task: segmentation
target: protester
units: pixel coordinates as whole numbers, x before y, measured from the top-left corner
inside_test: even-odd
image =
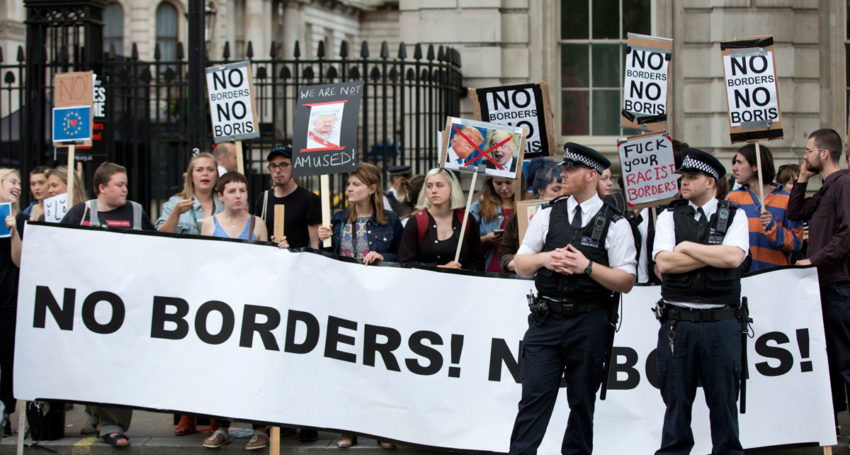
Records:
[[[522,394],[510,442],[510,454],[535,453],[545,434],[561,382],[565,380],[570,413],[561,449],[564,454],[592,453],[595,394],[602,383],[604,362],[613,331],[611,315],[617,310],[618,292],[630,292],[634,281],[635,258],[634,243],[628,223],[597,196],[598,178],[610,164],[609,160],[592,148],[569,142],[564,148],[563,170],[561,174],[563,191],[571,196],[559,198],[533,216],[514,260],[518,274],[534,277],[538,294],[530,304],[531,313],[528,317],[528,328],[523,339],[520,367]],[[604,227],[596,229],[598,222]]]
[[[30,205],[23,210],[23,214],[33,221],[37,220],[44,214],[44,207],[43,200],[49,197],[47,190],[47,174],[50,168],[46,166],[38,166],[31,171],[29,175],[29,180],[30,190],[34,200]]]
[[[388,172],[391,184],[384,196],[388,201],[393,212],[400,217],[406,201],[406,189],[409,184],[409,180],[411,177],[411,169],[409,165],[399,165],[389,167]]]
[[[541,158],[538,158],[546,163],[541,168],[536,171],[533,186],[535,199],[543,199],[550,200],[560,196],[562,191],[561,178],[561,166],[552,161]],[[515,210],[507,221],[498,251],[499,260],[503,272],[516,273],[514,258],[520,242],[519,237],[518,214]]]
[[[393,213],[384,211],[380,181],[380,169],[369,163],[360,163],[354,172],[348,174],[348,183],[346,192],[350,206],[335,213],[329,226],[319,226],[318,231],[320,241],[332,238],[331,252],[346,257],[353,257],[367,264],[382,261],[395,262],[403,228],[398,218]]]
[[[409,220],[410,216],[416,209],[416,205],[418,201],[425,179],[425,175],[415,175],[409,181],[405,192],[406,194],[405,201],[400,213],[397,214],[401,221],[402,226],[405,227],[408,220]]]
[[[597,186],[597,193],[600,198],[604,198],[609,195],[613,193],[613,183],[612,174],[610,168],[607,168],[600,177]]]
[[[776,184],[783,187],[789,194],[793,188],[794,184],[800,173],[800,166],[796,164],[786,164],[781,166],[777,169],[776,178]]]
[[[14,349],[18,284],[21,248],[21,242],[18,232],[16,218],[21,190],[21,177],[16,169],[0,168],[0,203],[11,203],[12,207],[10,215],[5,218],[6,228],[13,232],[11,237],[0,238],[0,399],[4,405],[3,424],[3,435],[11,435],[11,428],[8,415],[15,410],[16,401],[13,395],[13,381]]]
[[[67,193],[67,189],[68,175],[67,168],[63,166],[59,166],[48,171],[47,176],[47,188],[48,196],[51,197]],[[72,173],[74,180],[73,194],[70,195],[69,206],[74,206],[86,200],[86,194],[82,182],[76,173]]]
[[[183,190],[170,198],[163,204],[161,216],[157,219],[155,225],[160,232],[164,232],[184,234],[199,234],[202,223],[213,215],[222,211],[224,207],[214,190],[218,179],[217,167],[216,162],[211,154],[203,152],[193,156],[187,166],[187,172],[183,175],[184,181]]]
[[[276,145],[267,156],[268,166],[274,189],[264,191],[257,200],[254,206],[255,210],[265,222],[266,228],[272,241],[279,244],[285,240],[289,248],[302,248],[307,247],[318,248],[318,228],[321,223],[321,202],[317,195],[300,187],[292,176],[292,150],[290,146]],[[284,205],[284,233],[285,239],[275,239],[273,235],[274,219],[274,206],[279,204]]]
[[[238,170],[238,165],[235,145],[231,142],[222,142],[215,146],[213,151],[214,159],[217,163],[217,172],[219,177],[228,172],[233,172]]]
[[[509,218],[514,214],[515,179],[488,176],[485,180],[477,200],[470,205],[470,214],[474,216],[479,226],[480,241],[484,251],[484,257],[485,271],[499,273],[503,272],[499,260],[499,246],[502,240],[504,230]]]
[[[658,216],[653,251],[653,256],[662,275],[661,294],[658,310],[661,325],[656,348],[659,383],[666,409],[663,425],[661,447],[655,454],[688,454],[694,443],[691,427],[691,411],[698,384],[702,385],[711,417],[710,422],[714,454],[743,454],[739,436],[736,402],[740,384],[742,365],[741,325],[737,319],[741,302],[740,267],[749,248],[746,216],[732,203],[715,199],[715,186],[725,173],[725,169],[715,157],[700,150],[690,148],[683,151],[684,160],[677,173],[682,174],[681,191],[683,198],[673,202]]]
[[[96,199],[77,203],[70,209],[60,223],[64,224],[151,231],[156,230],[139,203],[127,199],[127,170],[123,166],[109,162],[104,162],[97,167],[93,176],[93,188]],[[131,422],[132,408],[109,406],[89,407],[89,411],[99,419],[101,439],[113,447],[119,448],[130,446],[130,440],[125,434]]]
[[[792,230],[798,228],[800,224],[787,220],[786,211],[790,194],[783,187],[772,184],[775,175],[772,154],[767,146],[760,146],[761,169],[757,168],[756,149],[753,144],[748,144],[739,149],[733,161],[732,170],[736,180],[742,185],[725,196],[727,200],[737,203],[748,218],[750,254],[752,258],[748,272],[763,270],[790,264],[791,254],[800,249],[802,244]],[[759,202],[758,187],[761,181],[761,190],[764,195],[764,208]],[[721,178],[718,182],[726,180]]]
[[[811,220],[808,244],[808,258],[797,261],[797,265],[816,265],[818,273],[834,409],[836,413],[846,409],[845,399],[847,387],[850,383],[850,301],[850,180],[847,169],[840,169],[839,161],[842,153],[841,135],[831,129],[818,129],[809,136],[800,173],[790,195],[788,206],[788,218],[796,221]],[[815,175],[820,175],[823,180],[821,188],[811,197],[805,197],[808,180]]]
[[[464,203],[463,192],[457,179],[451,171],[441,168],[435,168],[426,173],[424,189],[420,192],[417,207],[421,209],[411,216],[404,229],[399,249],[398,262],[457,269],[483,270],[483,261],[478,224],[473,216],[468,216],[466,231],[461,233]],[[464,236],[458,261],[454,260],[460,236]]]

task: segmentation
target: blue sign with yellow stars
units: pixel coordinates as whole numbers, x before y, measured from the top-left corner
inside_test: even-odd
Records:
[[[92,131],[91,116],[91,106],[78,106],[74,107],[53,108],[53,142],[73,142],[90,140]]]

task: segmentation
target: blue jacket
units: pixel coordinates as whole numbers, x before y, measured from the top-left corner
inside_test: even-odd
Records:
[[[387,223],[383,225],[378,224],[374,213],[367,222],[367,232],[369,251],[374,251],[381,254],[386,262],[395,262],[398,251],[403,229],[398,217],[391,212],[385,211],[384,214],[387,219]],[[332,244],[331,251],[336,254],[339,254],[340,246],[340,240],[344,226],[349,215],[351,207],[337,211],[332,217]]]
[[[492,219],[485,219],[479,214],[481,206],[480,200],[475,200],[470,206],[470,214],[474,216],[479,225],[479,235],[482,237],[487,234],[495,231],[501,228],[504,218],[502,214],[501,206],[498,206],[496,216]],[[495,252],[494,247],[488,247],[484,252],[484,264],[485,270],[489,265]]]

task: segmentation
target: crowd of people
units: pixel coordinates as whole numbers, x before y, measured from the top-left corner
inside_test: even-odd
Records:
[[[591,453],[594,395],[600,384],[605,342],[611,334],[612,303],[636,283],[661,284],[663,301],[658,352],[662,394],[667,407],[661,453],[686,453],[691,444],[689,411],[697,383],[673,349],[681,349],[704,367],[718,362],[694,354],[710,335],[686,335],[700,323],[725,340],[740,340],[740,329],[726,310],[740,305],[740,274],[796,263],[818,265],[825,310],[836,323],[826,325],[835,410],[846,408],[844,394],[850,372],[850,334],[844,327],[850,289],[850,238],[846,170],[840,170],[841,140],[833,130],[819,130],[811,135],[802,166],[785,165],[776,170],[769,147],[748,145],[739,148],[731,164],[733,179],[726,179],[725,167],[713,156],[675,140],[675,158],[680,180],[680,196],[669,205],[629,212],[621,192],[615,190],[609,161],[597,151],[572,142],[565,146],[563,162],[538,157],[528,164],[521,180],[488,176],[465,214],[466,200],[456,173],[441,167],[413,177],[409,166],[389,167],[390,184],[385,192],[379,167],[362,162],[347,176],[346,207],[333,214],[329,224],[322,224],[320,197],[300,186],[292,173],[292,149],[284,144],[273,147],[265,158],[273,187],[257,195],[251,205],[246,177],[237,171],[231,144],[220,144],[213,153],[197,152],[187,164],[182,191],[167,199],[154,223],[140,204],[127,199],[127,170],[120,164],[105,162],[94,171],[90,200],[76,173],[62,167],[37,167],[27,176],[33,203],[19,211],[23,179],[15,169],[0,169],[0,202],[12,203],[12,214],[4,221],[12,235],[0,240],[0,397],[7,413],[14,408],[12,381],[18,271],[26,221],[45,220],[45,199],[68,192],[69,177],[75,181],[62,224],[82,225],[218,237],[273,243],[281,248],[318,248],[330,238],[329,252],[367,264],[390,262],[427,267],[534,276],[538,294],[531,308],[522,359],[523,392],[511,442],[511,453],[534,453],[542,438],[564,370],[571,414],[564,440],[564,453]],[[716,368],[702,386],[715,392],[708,406],[726,417],[712,421],[713,443],[725,453],[741,453],[734,405],[740,371]],[[132,411],[122,407],[86,407],[88,421],[81,431],[96,434],[114,447],[126,447]],[[230,442],[228,419],[215,418],[203,446],[214,448]],[[520,238],[518,202],[529,199],[544,201]],[[254,434],[245,447],[250,450],[269,446],[269,428],[254,424]],[[187,435],[197,432],[197,416],[181,415],[174,434]],[[824,177],[824,185],[813,197],[805,198],[806,183],[815,173]],[[337,443],[342,449],[357,444],[357,434],[343,433]],[[284,205],[283,235],[274,233],[277,206]],[[316,430],[302,427],[298,439],[307,442],[317,439]],[[449,151],[454,160],[464,159],[463,142],[456,142]],[[684,382],[664,381],[667,374],[684,374]],[[509,158],[516,144],[507,142],[505,155]],[[741,362],[730,347],[728,360]],[[379,441],[383,448],[394,447],[390,441]]]

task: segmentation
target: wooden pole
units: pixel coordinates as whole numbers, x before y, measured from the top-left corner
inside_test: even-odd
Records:
[[[238,172],[245,175],[243,154],[242,141],[238,139],[235,144],[237,167]]]
[[[26,427],[26,419],[25,415],[26,405],[26,401],[22,400],[18,400],[16,406],[16,411],[18,415],[18,432],[16,450],[16,455],[23,455],[24,447],[24,443]]]
[[[329,176],[323,173],[320,178],[320,193],[322,212],[322,225],[328,226],[331,222],[330,203]],[[330,236],[323,243],[324,248],[330,248],[332,243]]]
[[[458,262],[462,247],[463,241],[465,236],[464,234],[465,232],[469,214],[469,207],[471,203],[475,188],[478,172],[474,172],[473,175],[468,195],[463,219],[454,261]]]
[[[74,164],[75,158],[75,145],[71,144],[69,147],[68,153],[67,170],[67,187],[66,210],[70,210],[73,204],[73,198],[72,196],[74,191],[75,177],[74,173],[75,168]]]
[[[274,207],[273,232],[274,240],[279,243],[284,235],[285,206],[284,204],[275,204]]]
[[[755,142],[755,151],[757,171],[758,181],[758,191],[759,199],[761,210],[765,210],[763,189],[764,183],[763,185],[762,170],[762,165],[760,157],[760,144],[757,142]]]
[[[272,426],[270,431],[269,450],[269,455],[280,455],[280,427],[276,426]]]
[[[823,450],[824,455],[832,455],[832,447],[830,446],[825,446],[824,445]]]

